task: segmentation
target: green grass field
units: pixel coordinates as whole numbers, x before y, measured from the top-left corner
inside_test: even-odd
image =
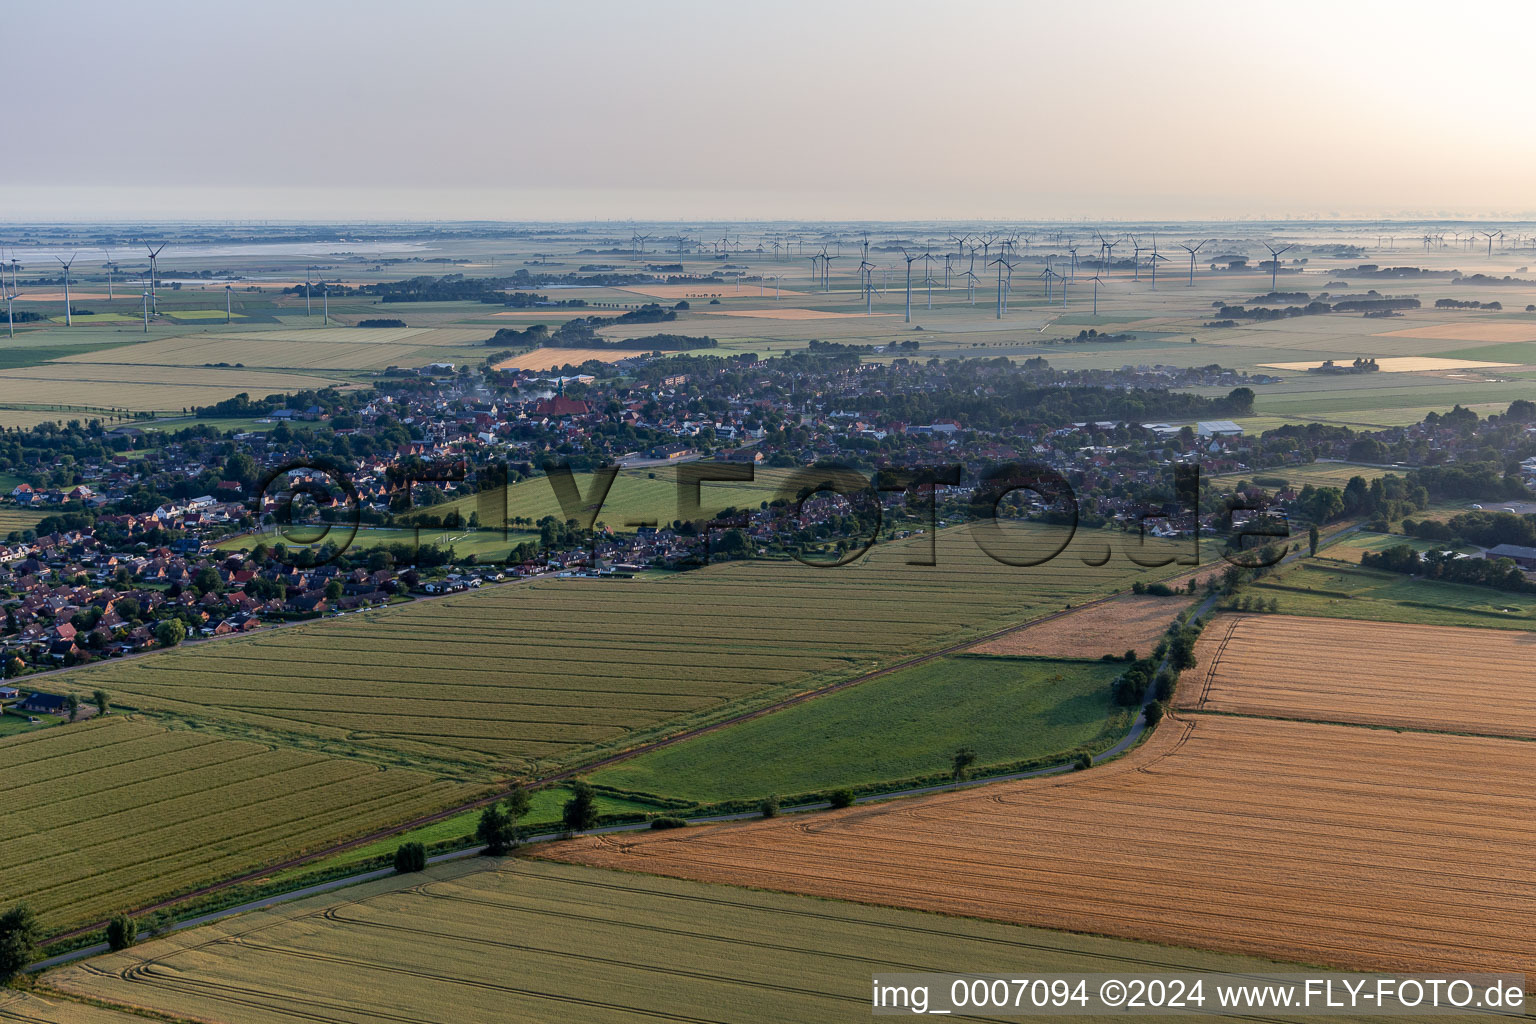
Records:
[[[537,541],[539,533],[517,530],[444,531],[436,528],[423,527],[419,530],[408,528],[362,527],[353,532],[344,527],[333,527],[328,534],[321,535],[319,528],[295,526],[286,535],[274,531],[229,538],[216,544],[218,550],[249,550],[261,542],[271,546],[281,542],[291,550],[307,547],[317,548],[327,542],[340,546],[346,542],[346,551],[355,553],[396,544],[415,545],[433,545],[453,549],[457,558],[462,559],[472,555],[485,560],[504,560],[513,548],[525,541]]]
[[[472,797],[478,788],[363,762],[225,739],[196,729],[172,730],[115,714],[111,717],[6,738],[0,745],[0,775],[8,780],[5,801],[0,806],[0,863],[5,863],[5,899],[28,901],[50,931],[79,924],[280,860]]]
[[[1109,685],[1125,666],[1105,663],[961,654],[925,663],[828,696],[681,743],[598,771],[590,780],[622,790],[707,802],[796,794],[948,772],[956,749],[969,746],[978,753],[975,768],[1086,750],[1096,752],[1114,744],[1130,725],[1128,713],[1112,704]]]
[[[1251,590],[1257,596],[1278,599],[1282,613],[1298,615],[1335,617],[1446,626],[1462,626],[1536,630],[1536,596],[1504,592],[1486,588],[1413,578],[1403,575],[1363,569],[1346,561],[1323,559],[1304,560],[1256,583]]]
[[[600,509],[596,522],[622,532],[632,532],[636,523],[668,525],[684,516],[680,508],[676,466],[660,466],[649,469],[628,469],[620,471]],[[455,509],[466,519],[475,512],[484,526],[521,521],[535,522],[549,515],[563,521],[566,517],[548,477],[536,477],[520,481],[503,490],[488,491],[422,509],[419,514],[440,517]],[[774,500],[792,471],[758,466],[751,482],[707,481],[700,485],[699,500],[709,516],[732,507],[758,509],[763,502]],[[575,481],[583,497],[591,493],[592,473],[575,473]],[[719,468],[713,464],[701,464],[705,472]]]
[[[402,843],[414,841],[426,844],[467,841],[474,835],[482,811],[472,810],[450,816],[434,823],[339,853],[273,875],[271,879],[299,878],[319,871],[359,864],[380,857],[392,856]],[[572,794],[566,787],[547,787],[530,792],[530,812],[518,823],[525,829],[536,832],[547,831],[560,824],[563,806]],[[595,802],[600,814],[645,813],[666,813],[665,808],[650,803],[598,794]]]
[[[14,531],[19,531],[32,528],[50,513],[44,511],[3,505],[0,509],[0,538]],[[8,492],[15,484],[3,489]]]
[[[138,1008],[159,1019],[251,1024],[272,1020],[539,1021],[604,1024],[650,1019],[747,1024],[765,1021],[844,1022],[870,1015],[871,978],[890,972],[982,971],[1007,975],[1094,972],[1132,975],[1197,970],[1254,973],[1302,970],[1261,960],[894,909],[535,861],[446,864],[185,932],[51,972],[43,982],[73,996]],[[82,1016],[27,1018],[67,1024],[97,1024],[99,1007],[79,1007]]]
[[[857,562],[837,569],[813,568],[789,561],[740,561],[658,579],[539,579],[243,637],[188,646],[148,657],[90,666],[58,678],[86,694],[99,685],[134,707],[221,725],[238,736],[300,737],[341,754],[367,749],[441,771],[538,772],[568,766],[789,693],[851,677],[925,651],[1173,573],[1176,567],[1141,569],[1119,551],[1123,534],[1082,531],[1060,557],[1032,568],[1001,564],[982,553],[966,529],[941,533],[936,567],[907,564],[927,553],[927,537],[877,546]],[[1019,528],[1012,555],[1042,557],[1063,536],[1050,528]],[[1113,550],[1113,557],[1099,568],[1085,565]]]
[[[1239,473],[1215,476],[1211,478],[1229,485],[1239,480],[1253,481],[1256,477],[1284,479],[1289,485],[1298,489],[1309,484],[1318,487],[1328,486],[1343,489],[1352,477],[1360,476],[1368,482],[1395,472],[1387,469],[1346,463],[1317,462],[1305,465],[1280,467],[1272,469],[1249,470]],[[1398,470],[1397,475],[1404,475],[1407,470]]]

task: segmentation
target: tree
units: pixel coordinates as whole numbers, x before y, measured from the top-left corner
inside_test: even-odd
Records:
[[[1308,538],[1309,553],[1311,557],[1316,557],[1319,548],[1320,540],[1320,531],[1315,523],[1309,527]]]
[[[854,803],[855,799],[854,793],[851,789],[843,788],[831,791],[828,795],[829,802],[832,808],[836,809],[849,807]]]
[[[573,832],[589,830],[596,825],[598,814],[594,792],[590,784],[582,780],[577,780],[571,784],[572,796],[564,805],[562,811],[562,820],[567,830]]]
[[[27,904],[21,902],[0,915],[0,984],[8,982],[36,959],[38,943],[41,937],[40,928],[35,916]]]
[[[326,584],[324,591],[324,596],[327,601],[334,602],[340,599],[343,595],[344,589],[342,584],[339,580],[333,579]]]
[[[113,917],[108,923],[106,930],[107,943],[112,951],[120,951],[131,946],[137,941],[138,933],[138,924],[134,919],[124,914],[120,914]]]
[[[67,713],[67,721],[74,722],[78,714],[80,706],[80,701],[77,695],[71,693],[66,696],[64,705]]]
[[[977,755],[973,748],[963,747],[955,751],[952,758],[952,776],[955,781],[963,780],[966,776],[971,765],[975,763]]]
[[[205,566],[194,576],[193,587],[201,595],[221,592],[223,584],[218,572],[213,566]]]
[[[93,700],[98,710],[99,716],[106,716],[109,711],[109,706],[110,697],[106,690],[96,689],[93,694]]]
[[[181,620],[172,618],[159,621],[155,628],[155,636],[158,643],[164,647],[176,646],[186,638],[186,626]]]
[[[759,809],[760,813],[763,818],[773,818],[778,815],[780,807],[780,802],[777,795],[770,795],[764,798],[760,804]]]
[[[5,674],[6,678],[13,678],[21,674],[25,669],[25,664],[19,656],[14,656],[6,663],[5,670]]]
[[[1165,710],[1163,704],[1157,701],[1152,701],[1145,706],[1144,711],[1146,722],[1149,727],[1157,725],[1163,719]]]
[[[477,839],[485,844],[487,855],[500,856],[517,846],[519,839],[518,820],[527,813],[529,802],[526,793],[519,787],[502,800],[488,806],[483,810],[476,832]]]
[[[409,873],[423,871],[427,864],[427,853],[425,845],[420,842],[407,842],[402,844],[397,848],[394,859],[394,867],[397,873]]]

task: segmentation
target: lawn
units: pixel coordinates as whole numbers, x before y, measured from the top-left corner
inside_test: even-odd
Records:
[[[1086,750],[1098,751],[1114,744],[1130,725],[1129,715],[1110,701],[1110,684],[1125,666],[1108,663],[962,654],[929,662],[600,770],[590,780],[622,790],[706,802],[798,794],[845,786],[859,786],[949,771],[955,750],[969,746],[977,753],[976,769]]]
[[[1415,578],[1399,574],[1363,569],[1346,561],[1323,558],[1298,562],[1254,584],[1253,594],[1278,600],[1282,612],[1295,615],[1363,619],[1431,625],[1466,626],[1536,630],[1536,595],[1511,593],[1487,588]]]
[[[60,718],[49,716],[30,716],[18,714],[0,714],[0,738],[38,730],[62,724]],[[38,717],[40,722],[32,723],[28,721],[28,717]]]

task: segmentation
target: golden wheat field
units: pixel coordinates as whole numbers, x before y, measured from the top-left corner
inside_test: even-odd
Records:
[[[1223,615],[1208,625],[1196,647],[1198,667],[1184,674],[1176,701],[1182,708],[1279,717],[1430,729],[1536,739],[1536,635],[1518,631],[1441,627],[1431,630],[1408,624],[1305,617]]]
[[[338,894],[246,915],[51,972],[43,985],[76,998],[102,1000],[168,1019],[243,1024],[305,1020],[340,1024],[543,1021],[601,1024],[648,1020],[727,1024],[843,1022],[868,1016],[870,978],[883,972],[976,969],[1017,972],[1207,970],[1260,972],[1286,969],[1272,962],[986,922],[526,860],[476,861],[431,866],[425,873],[376,881]],[[103,1016],[32,1016],[46,1024],[119,1024],[121,1017]]]
[[[134,908],[220,878],[248,872],[313,849],[472,798],[479,789],[362,761],[223,738],[205,729],[169,730],[115,713],[109,717],[12,737],[0,749],[0,777],[6,780],[5,799],[0,804],[0,863],[5,864],[0,900],[27,899],[50,932]]]
[[[1163,597],[1126,595],[1073,611],[1067,614],[1025,627],[971,649],[972,653],[1016,656],[1020,655],[1091,659],[1132,650],[1144,657],[1150,653],[1173,620],[1194,599],[1189,597]]]
[[[643,354],[639,350],[542,347],[509,358],[496,363],[493,368],[498,370],[509,367],[533,371],[544,371],[566,365],[577,365],[590,360],[605,362],[616,362]]]
[[[1529,917],[1536,866],[1528,855],[1536,835],[1536,749],[1505,739],[1370,730],[1346,726],[1202,716],[1192,721],[1169,720],[1137,753],[1087,773],[1018,782],[875,807],[637,837],[582,838],[538,853],[578,863],[1356,968],[1436,970],[1536,971],[1536,934]]]
[[[394,751],[444,771],[491,768],[521,773],[569,766],[781,696],[859,675],[901,660],[1178,571],[1140,569],[1118,550],[1106,564],[1093,566],[1122,535],[1081,530],[1061,557],[1030,568],[1003,564],[982,553],[966,529],[939,533],[935,566],[908,564],[929,556],[928,536],[879,545],[842,568],[817,568],[781,560],[735,561],[661,579],[537,579],[348,617],[183,647],[141,658],[94,664],[59,678],[88,696],[97,685],[145,709],[210,719],[286,736],[300,735],[360,748]],[[1012,556],[1047,554],[1064,536],[1046,528],[1009,532]]]
[[[186,407],[212,404],[241,392],[257,396],[337,385],[342,382],[328,377],[238,368],[141,366],[99,363],[48,364],[0,371],[0,404],[18,405],[65,404],[136,411],[174,411]]]

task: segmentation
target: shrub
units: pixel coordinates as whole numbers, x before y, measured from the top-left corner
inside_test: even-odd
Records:
[[[425,845],[420,842],[407,842],[402,844],[397,848],[394,858],[394,867],[397,873],[405,873],[418,872],[424,870],[427,864],[427,853]]]
[[[659,816],[650,821],[649,827],[654,830],[662,830],[683,828],[688,826],[688,822],[683,818],[672,816]]]
[[[1081,771],[1092,767],[1092,759],[1090,755],[1086,753],[1081,753],[1074,758],[1073,763],[1073,769],[1076,771]]]
[[[850,807],[854,802],[855,798],[852,790],[845,788],[842,788],[831,791],[827,796],[832,808],[836,809]]]
[[[113,951],[121,951],[131,946],[136,942],[138,934],[138,925],[134,919],[124,914],[120,914],[113,917],[108,923],[106,930],[106,937],[109,948]]]
[[[760,814],[764,818],[774,818],[779,814],[780,806],[778,795],[770,795],[763,800],[759,807]]]

